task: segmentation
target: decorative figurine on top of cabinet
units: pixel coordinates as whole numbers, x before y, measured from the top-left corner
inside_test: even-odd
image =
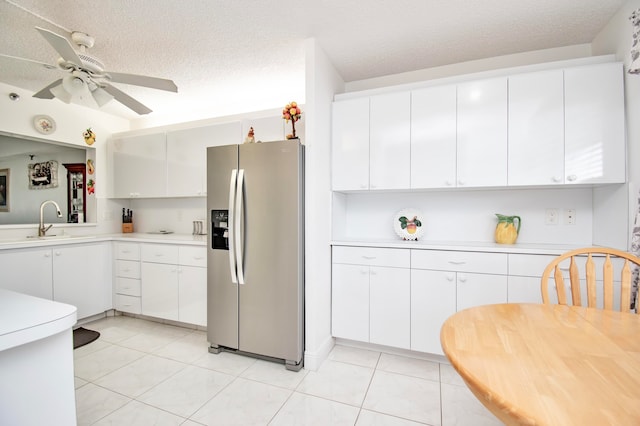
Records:
[[[245,137],[244,143],[255,143],[254,131],[253,127],[250,127],[250,129],[248,133],[246,139]]]

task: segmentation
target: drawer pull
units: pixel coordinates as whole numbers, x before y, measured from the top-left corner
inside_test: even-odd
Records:
[[[376,256],[363,256],[365,255],[361,256],[365,259],[370,260],[376,259]]]
[[[155,256],[157,257],[161,257],[165,255],[161,253],[160,253],[156,253]]]
[[[122,250],[122,253],[130,253],[130,250]]]
[[[193,257],[194,260],[201,260],[205,258],[201,256],[200,256],[196,257]]]
[[[455,265],[461,265],[466,264],[466,261],[448,261],[448,263]]]

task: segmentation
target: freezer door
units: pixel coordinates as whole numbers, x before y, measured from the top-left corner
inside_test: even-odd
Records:
[[[296,139],[287,141],[239,145],[239,171],[244,170],[243,213],[244,228],[242,237],[244,284],[239,286],[239,350],[298,362],[302,358],[303,344],[303,233],[303,148]]]
[[[238,285],[233,283],[232,276],[233,252],[231,245],[229,250],[213,248],[211,230],[208,237],[207,276],[207,334],[209,343],[213,346],[223,346],[238,349]],[[228,146],[212,147],[207,149],[207,210],[209,217],[209,227],[212,222],[212,211],[226,211],[233,210],[233,206],[229,205],[231,187],[235,189],[235,185],[231,185],[233,171],[237,170],[238,158],[238,146],[233,144]]]

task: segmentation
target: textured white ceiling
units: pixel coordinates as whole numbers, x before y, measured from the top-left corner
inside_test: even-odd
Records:
[[[58,55],[33,27],[39,26],[64,35],[66,31],[83,31],[95,37],[95,45],[89,52],[103,61],[107,70],[174,79],[179,89],[178,94],[124,85],[117,86],[151,108],[155,116],[207,111],[213,116],[277,107],[295,99],[304,102],[304,39],[314,37],[346,82],[495,56],[590,42],[626,0],[486,0],[480,1],[458,0],[301,0],[293,1],[259,0],[0,0],[0,53],[54,64]],[[61,76],[60,72],[0,58],[0,81],[35,92]],[[134,119],[136,115],[114,101],[102,109],[107,112]]]

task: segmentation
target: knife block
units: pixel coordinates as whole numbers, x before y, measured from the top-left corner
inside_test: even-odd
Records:
[[[134,232],[133,223],[123,223],[122,226],[122,232],[125,233],[132,233]]]

